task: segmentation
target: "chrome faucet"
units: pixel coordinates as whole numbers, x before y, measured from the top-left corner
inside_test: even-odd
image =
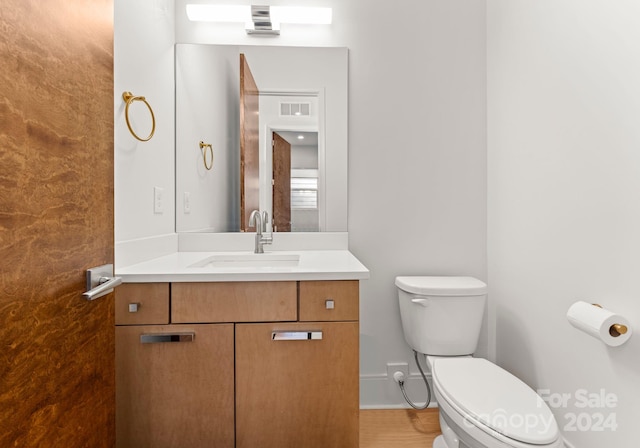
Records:
[[[255,226],[256,230],[255,241],[255,248],[254,253],[264,253],[263,245],[272,243],[273,239],[272,235],[263,235],[263,231],[266,233],[268,218],[268,214],[265,210],[261,216],[260,212],[258,210],[254,210],[251,214],[249,220],[249,227]]]

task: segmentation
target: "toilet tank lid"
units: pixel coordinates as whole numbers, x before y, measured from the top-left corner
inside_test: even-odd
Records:
[[[432,372],[434,384],[444,399],[466,418],[478,422],[480,428],[485,426],[511,439],[534,445],[544,445],[553,443],[559,436],[559,430],[555,419],[549,407],[538,394],[525,383],[502,368],[482,358],[454,357],[450,358],[436,358],[433,362]]]
[[[397,276],[394,284],[399,288],[410,293],[422,295],[449,296],[465,296],[484,295],[487,291],[487,285],[483,282],[473,277],[455,276]]]

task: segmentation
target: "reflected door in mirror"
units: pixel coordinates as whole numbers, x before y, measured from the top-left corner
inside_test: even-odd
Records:
[[[275,131],[272,139],[273,155],[273,232],[291,232],[291,144],[284,139]]]

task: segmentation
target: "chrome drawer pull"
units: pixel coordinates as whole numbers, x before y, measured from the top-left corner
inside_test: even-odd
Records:
[[[144,334],[140,335],[140,342],[144,344],[147,343],[153,343],[186,342],[193,342],[195,338],[195,333],[173,333],[171,334]]]
[[[281,340],[323,340],[323,331],[276,331],[272,333],[272,340],[278,341]]]

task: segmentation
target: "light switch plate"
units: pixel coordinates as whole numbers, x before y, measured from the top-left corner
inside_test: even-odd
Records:
[[[183,210],[184,214],[190,214],[191,210],[190,203],[190,192],[184,192],[183,197]]]
[[[162,214],[164,211],[164,189],[160,187],[154,187],[154,213],[158,214]]]

